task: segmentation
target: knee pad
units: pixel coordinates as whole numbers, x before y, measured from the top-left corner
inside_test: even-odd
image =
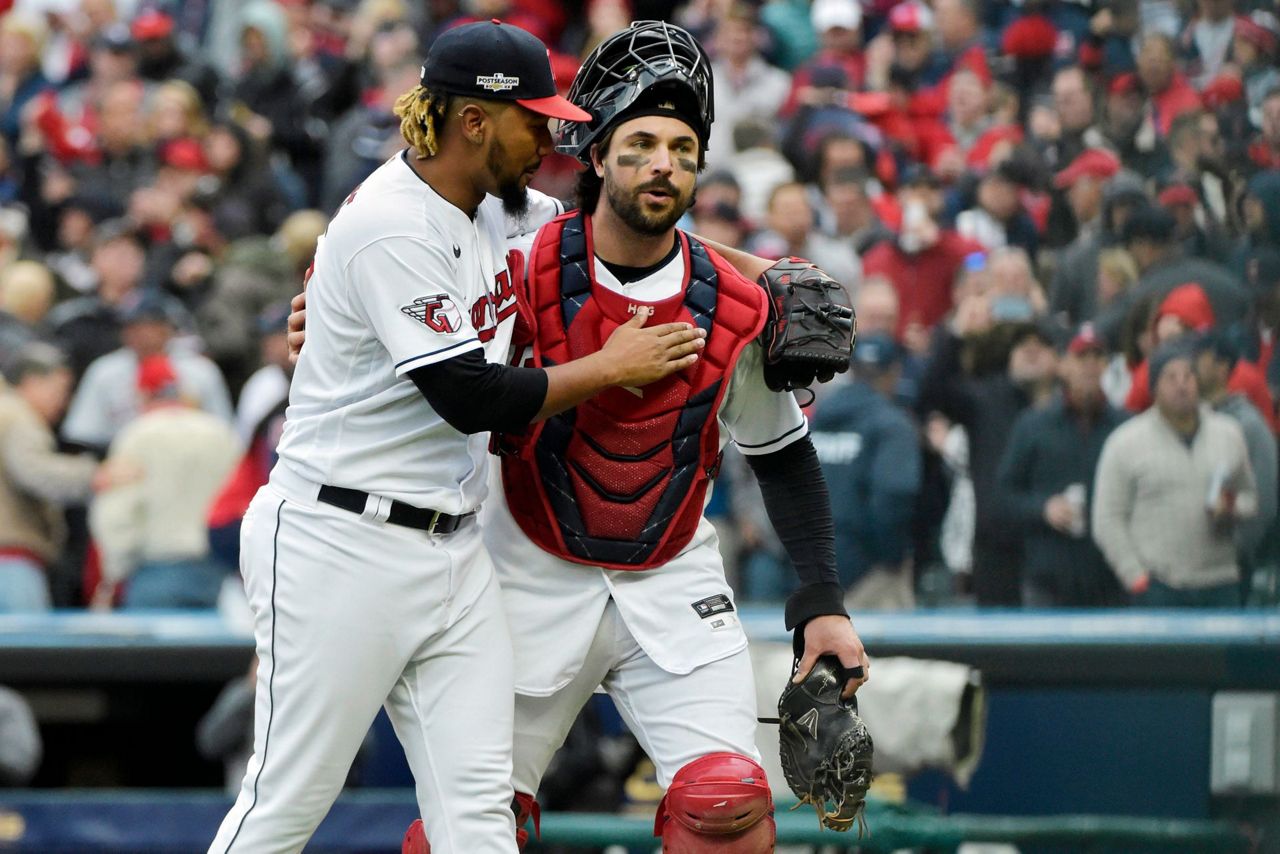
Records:
[[[776,837],[772,798],[764,770],[757,762],[743,755],[725,752],[706,755],[690,762],[679,770],[658,808],[653,834],[662,838],[664,852],[683,854],[703,854],[707,852],[733,852],[737,854],[768,854],[773,851]]]
[[[421,819],[417,819],[408,827],[402,842],[401,854],[430,854],[430,846],[425,836],[424,824]]]
[[[533,821],[535,838],[540,838],[540,808],[533,795],[517,792],[512,803],[512,809],[515,815],[517,846],[519,850],[523,851],[530,837],[525,826],[531,817]]]
[[[529,819],[533,818],[535,835],[540,835],[540,809],[532,795],[517,792],[511,806],[516,821],[516,837],[518,849],[523,850],[529,839],[529,832],[524,828]],[[425,829],[422,820],[418,819],[413,822],[406,831],[402,844],[401,854],[430,854],[430,846],[425,836]]]

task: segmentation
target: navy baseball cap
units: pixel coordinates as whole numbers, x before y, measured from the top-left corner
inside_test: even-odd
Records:
[[[425,87],[456,95],[471,96],[491,100],[511,100],[538,114],[567,121],[588,122],[593,117],[558,94],[551,67],[548,49],[539,39],[521,28],[492,19],[488,22],[471,23],[448,30],[436,37],[421,71],[421,83]]]

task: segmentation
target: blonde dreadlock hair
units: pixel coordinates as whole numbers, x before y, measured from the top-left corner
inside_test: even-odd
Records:
[[[418,159],[428,159],[439,151],[439,133],[445,120],[450,96],[446,93],[433,91],[419,85],[398,98],[394,106],[394,114],[401,118],[400,128],[403,137],[409,145],[416,150]]]

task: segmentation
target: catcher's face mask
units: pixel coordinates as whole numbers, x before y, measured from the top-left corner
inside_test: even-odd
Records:
[[[590,165],[592,146],[632,110],[633,106],[655,87],[660,87],[678,97],[680,110],[695,129],[701,146],[705,149],[714,114],[710,60],[700,44],[685,29],[660,21],[639,21],[600,44],[583,63],[568,94],[568,99],[591,114],[592,120],[563,122],[559,128],[557,150]]]

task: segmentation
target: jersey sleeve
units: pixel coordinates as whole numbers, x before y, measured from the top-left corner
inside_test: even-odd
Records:
[[[751,342],[743,351],[735,367],[719,417],[732,439],[744,455],[762,455],[780,450],[808,434],[808,422],[792,394],[774,392],[766,386],[763,371],[763,351],[757,342]]]
[[[348,271],[353,297],[361,306],[374,332],[391,356],[397,375],[483,347],[472,324],[466,300],[457,284],[457,268],[443,248],[428,241],[407,236],[380,240],[362,248],[350,261]]]

